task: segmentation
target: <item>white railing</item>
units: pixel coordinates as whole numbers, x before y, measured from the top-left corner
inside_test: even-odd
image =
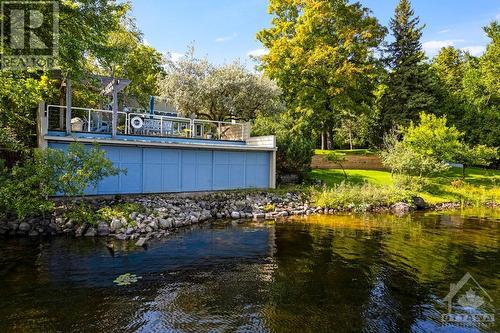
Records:
[[[113,112],[109,110],[91,109],[87,108],[73,107],[71,109],[71,131],[76,132],[108,133],[112,133],[112,116]],[[48,130],[61,130],[66,131],[66,106],[48,105],[47,108],[47,114]],[[126,134],[127,113],[123,112],[118,112],[117,127],[117,132]]]
[[[117,133],[124,134],[149,136],[197,138],[217,140],[246,140],[248,134],[243,123],[215,121],[177,117],[163,116],[155,114],[118,112],[117,129]],[[112,115],[113,111],[85,108],[72,107],[71,111],[72,115],[71,127],[71,131],[78,132],[105,133],[111,133]],[[66,106],[49,105],[47,109],[48,130],[66,130]]]

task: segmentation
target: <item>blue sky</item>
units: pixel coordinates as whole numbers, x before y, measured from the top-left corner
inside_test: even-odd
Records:
[[[253,64],[248,55],[263,53],[262,47],[255,37],[256,32],[269,25],[271,16],[267,14],[267,0],[132,0],[133,13],[138,26],[144,34],[145,41],[163,53],[170,52],[174,58],[185,52],[188,45],[194,44],[197,56],[206,56],[211,61],[218,63],[230,62],[238,58],[249,66]],[[428,55],[432,56],[443,46],[451,45],[469,50],[474,55],[480,55],[488,41],[481,28],[493,20],[500,19],[500,0],[413,0],[412,4],[422,23],[426,24],[422,41]],[[361,0],[362,4],[371,9],[382,25],[387,26],[398,0]]]

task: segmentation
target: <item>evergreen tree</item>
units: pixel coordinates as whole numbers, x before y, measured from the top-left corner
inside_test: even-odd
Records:
[[[400,0],[395,12],[395,16],[390,20],[390,28],[395,39],[388,47],[388,56],[387,61],[390,71],[387,81],[387,88],[381,101],[383,126],[385,130],[395,125],[403,125],[417,119],[420,112],[430,110],[434,103],[434,98],[432,93],[433,81],[429,73],[429,66],[425,62],[425,55],[420,40],[424,26],[420,24],[419,16],[415,16],[409,0]]]

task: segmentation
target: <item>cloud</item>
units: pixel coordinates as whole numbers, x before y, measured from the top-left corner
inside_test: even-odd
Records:
[[[500,13],[496,15],[496,19],[499,20],[500,20]]]
[[[233,33],[232,35],[220,37],[216,38],[215,41],[217,43],[223,43],[231,40],[237,37],[238,35],[237,33]]]
[[[486,50],[485,46],[475,45],[477,46],[469,46],[461,48],[462,51],[468,52],[472,55],[474,56],[478,56],[482,55],[485,51]]]
[[[267,49],[261,48],[260,49],[256,49],[248,52],[247,55],[248,57],[253,58],[259,58],[263,56],[268,54],[269,51]]]
[[[436,54],[440,49],[444,47],[453,46],[458,42],[464,42],[464,40],[462,39],[455,39],[453,40],[434,40],[428,41],[423,43],[423,47],[425,51],[429,54]]]
[[[440,34],[444,34],[447,33],[451,31],[451,29],[445,29],[437,32]]]

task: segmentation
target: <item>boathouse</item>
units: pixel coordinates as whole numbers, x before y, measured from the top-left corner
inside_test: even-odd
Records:
[[[90,145],[97,142],[115,166],[127,171],[116,176],[107,178],[101,181],[96,188],[89,188],[85,194],[92,195],[161,193],[245,189],[257,188],[262,189],[275,188],[275,174],[276,144],[274,136],[250,137],[250,123],[226,122],[174,116],[152,108],[143,112],[118,109],[117,93],[128,84],[128,80],[109,79],[105,84],[107,91],[114,96],[112,110],[95,109],[82,107],[73,107],[71,103],[71,89],[67,89],[66,106],[40,104],[38,112],[38,145],[42,148],[52,148],[66,150],[69,144],[76,141]]]

